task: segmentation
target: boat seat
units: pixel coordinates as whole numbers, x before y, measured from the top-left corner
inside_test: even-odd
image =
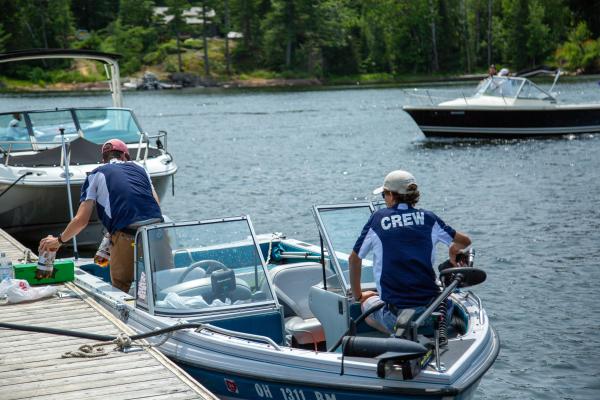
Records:
[[[325,337],[323,329],[319,320],[315,318],[309,307],[309,292],[311,287],[322,281],[323,275],[322,264],[314,262],[303,262],[283,265],[273,268],[270,273],[279,302],[284,306],[285,327],[287,332],[292,335],[295,340],[298,344],[315,344],[324,341]]]
[[[176,285],[183,274],[186,270],[186,268],[172,268],[170,269],[156,271],[154,277],[158,291],[171,286]],[[206,276],[206,272],[201,268],[196,268],[191,270],[187,276],[186,281],[204,278]]]
[[[182,283],[176,283],[171,286],[161,287],[158,291],[157,298],[161,300],[169,293],[173,292],[181,296],[188,297],[201,296],[209,304],[215,300],[213,284],[210,276],[209,276],[198,279],[188,280]],[[241,279],[235,279],[235,288],[227,293],[226,297],[230,299],[232,303],[239,301],[246,301],[252,298],[252,292],[247,282]]]

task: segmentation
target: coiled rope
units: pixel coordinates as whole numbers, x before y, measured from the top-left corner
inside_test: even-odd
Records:
[[[133,346],[131,338],[126,333],[121,333],[113,340],[99,343],[91,345],[87,344],[82,345],[75,351],[69,351],[64,353],[60,358],[94,358],[108,355],[110,353],[105,350],[105,346],[113,344],[116,346],[111,351],[123,351]],[[152,347],[152,345],[136,345],[136,347]]]

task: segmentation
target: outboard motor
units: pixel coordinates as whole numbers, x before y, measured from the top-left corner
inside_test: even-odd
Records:
[[[343,356],[374,358],[377,360],[377,373],[379,378],[385,378],[387,372],[396,370],[399,366],[402,371],[402,376],[404,380],[410,380],[417,376],[421,369],[428,364],[433,353],[423,345],[419,343],[408,340],[396,338],[383,338],[365,337],[347,336],[343,338],[342,347],[342,352]]]

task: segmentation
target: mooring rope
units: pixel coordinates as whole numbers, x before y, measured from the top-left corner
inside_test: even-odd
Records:
[[[267,258],[265,262],[265,265],[268,265],[271,259],[271,254],[273,241],[281,238],[279,234],[274,232],[274,233],[271,234],[271,238],[270,238],[268,250],[267,254]]]
[[[170,336],[170,331],[161,342],[156,344],[134,344],[132,339],[127,334],[123,333],[118,334],[114,340],[93,344],[85,344],[80,346],[77,351],[71,351],[65,352],[62,356],[62,358],[93,358],[107,355],[111,352],[118,351],[123,351],[132,347],[147,348],[161,346]],[[110,351],[106,351],[105,347],[112,344],[116,346]]]

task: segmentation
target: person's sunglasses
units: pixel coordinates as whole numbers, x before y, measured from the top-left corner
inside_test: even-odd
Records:
[[[381,195],[383,199],[385,199],[387,192],[387,190],[386,192],[385,190],[381,192]]]

